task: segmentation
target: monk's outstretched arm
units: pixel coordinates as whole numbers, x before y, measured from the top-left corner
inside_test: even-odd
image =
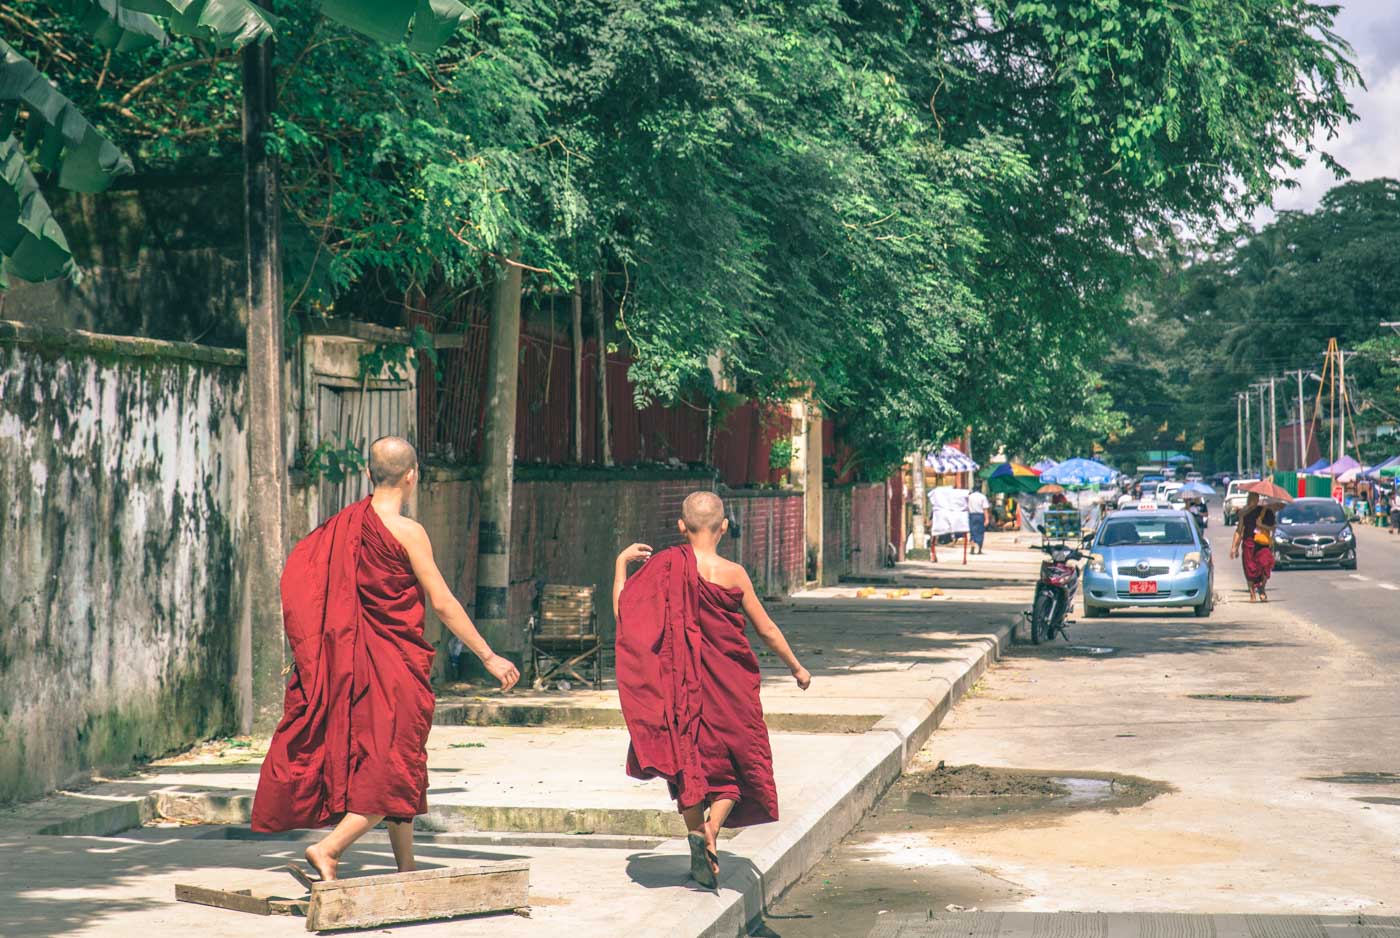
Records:
[[[800,663],[780,629],[768,614],[757,596],[747,572],[741,571],[742,580],[740,585],[743,593],[742,609],[768,648],[788,666],[800,688],[804,690],[810,685],[811,675]]]
[[[612,596],[612,605],[615,622],[618,617],[619,599],[627,578],[627,566],[634,561],[648,559],[653,552],[651,546],[640,543],[633,543],[618,554],[615,563],[615,572]]]
[[[430,540],[421,525],[414,523],[398,536],[408,554],[413,570],[433,609],[445,626],[474,654],[479,658],[489,673],[502,683],[502,690],[508,690],[520,679],[519,671],[512,662],[494,653],[444,580],[433,556]]]

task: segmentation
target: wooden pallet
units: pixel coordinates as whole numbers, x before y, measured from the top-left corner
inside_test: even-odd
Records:
[[[289,864],[287,870],[308,890],[309,896],[294,900],[245,890],[223,890],[191,885],[176,885],[177,900],[255,914],[305,914],[307,931],[354,929],[498,912],[528,913],[528,860],[478,863],[412,872],[352,877],[326,882],[310,878],[298,864]]]

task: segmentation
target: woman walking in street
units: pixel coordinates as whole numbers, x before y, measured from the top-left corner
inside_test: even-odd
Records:
[[[1276,514],[1269,506],[1261,504],[1258,492],[1250,492],[1235,531],[1230,554],[1232,559],[1242,556],[1243,571],[1250,589],[1250,602],[1268,602],[1266,585],[1274,567],[1273,536],[1276,525]]]

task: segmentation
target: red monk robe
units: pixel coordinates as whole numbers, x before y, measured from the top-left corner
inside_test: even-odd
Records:
[[[252,813],[252,830],[266,832],[327,826],[347,812],[405,820],[426,812],[427,772],[425,747],[435,705],[429,677],[435,649],[423,640],[424,598],[403,546],[388,531],[367,498],[338,513],[295,546],[281,580],[284,623],[296,665],[284,698],[284,714],[263,765]]]
[[[637,779],[664,777],[682,808],[727,797],[738,801],[723,826],[740,827],[778,820],[778,807],[769,740],[759,696],[759,664],[747,640],[740,592],[700,578],[692,548],[683,544],[657,553],[627,581],[620,596],[616,646],[616,671],[621,707],[631,736],[626,773]]]

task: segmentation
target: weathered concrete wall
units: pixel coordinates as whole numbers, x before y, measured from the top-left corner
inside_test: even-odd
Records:
[[[239,597],[238,549],[245,516],[246,444],[242,429],[243,375],[240,353],[170,343],[57,333],[0,322],[0,669],[0,801],[41,794],[93,770],[122,767],[230,728],[236,723],[232,686]]]
[[[835,585],[842,576],[876,572],[883,567],[889,527],[885,485],[881,483],[861,483],[849,485],[827,486],[824,495],[823,543],[824,563],[822,580],[824,585]]]

